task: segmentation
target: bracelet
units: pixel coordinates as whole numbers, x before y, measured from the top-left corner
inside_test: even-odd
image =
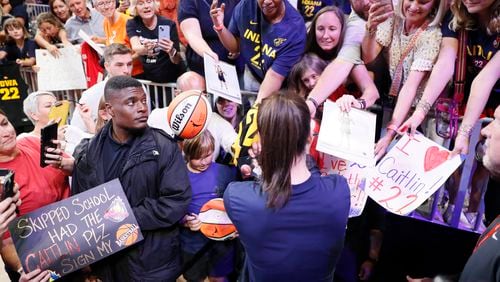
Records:
[[[386,130],[392,130],[397,133],[398,128],[395,124],[391,123],[389,123],[386,128],[388,129]]]
[[[217,32],[218,31],[219,32],[223,30],[224,26],[225,25],[218,25],[220,26],[213,25],[213,29]]]
[[[366,32],[368,32],[368,34],[371,38],[372,37],[376,34],[377,30],[377,27],[373,28],[371,28],[368,26],[368,22],[366,22],[365,27]]]
[[[458,135],[462,135],[468,137],[472,134],[471,133],[473,126],[471,125],[463,124],[462,123],[457,132]]]
[[[308,97],[307,100],[312,102],[315,108],[317,109],[319,107],[319,103],[313,98],[312,97]]]
[[[172,51],[170,52],[174,54],[170,54],[169,52],[169,56],[172,57],[174,57],[176,55],[177,51],[174,47],[173,50],[172,48],[173,52]]]
[[[360,98],[361,99],[357,99],[357,100],[361,107],[359,108],[363,109],[366,109],[366,102],[365,100]]]
[[[429,112],[432,106],[429,102],[423,99],[421,99],[418,103],[416,107],[416,109],[418,109],[422,111],[425,115]]]

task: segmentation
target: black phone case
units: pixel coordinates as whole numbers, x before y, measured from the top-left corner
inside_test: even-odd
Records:
[[[46,159],[45,155],[46,149],[47,147],[56,148],[56,145],[52,143],[52,140],[57,140],[58,126],[57,122],[52,124],[48,125],[41,129],[41,147],[40,166],[45,168],[48,164],[45,163]]]
[[[10,183],[5,183],[8,181],[4,181],[3,188],[2,186],[3,192],[2,190],[0,201],[3,201],[5,198],[14,196],[14,190],[13,192],[14,184],[14,179],[15,173],[12,171],[8,169],[0,169],[0,176],[2,176],[4,177],[10,174],[10,179],[8,182]]]

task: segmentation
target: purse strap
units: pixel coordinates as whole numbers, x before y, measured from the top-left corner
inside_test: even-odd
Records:
[[[424,31],[428,28],[429,21],[426,21],[417,31],[411,38],[410,41],[404,51],[402,52],[395,70],[392,84],[389,92],[389,96],[396,97],[398,96],[399,90],[401,85],[403,74],[403,66],[404,60],[408,55],[414,47],[418,39],[422,33]]]
[[[455,68],[454,89],[453,100],[457,105],[461,105],[463,101],[464,97],[465,88],[466,68],[466,57],[467,39],[468,35],[466,30],[461,30],[459,33],[459,37],[458,54],[456,63]]]

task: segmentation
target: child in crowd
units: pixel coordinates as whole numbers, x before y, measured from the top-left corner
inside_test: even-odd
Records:
[[[207,129],[199,135],[192,139],[185,140],[183,146],[184,156],[187,162],[188,174],[192,190],[192,199],[187,212],[183,220],[185,228],[181,229],[181,245],[183,252],[184,264],[192,259],[196,253],[209,241],[204,235],[199,232],[201,225],[198,215],[202,206],[210,200],[222,196],[225,189],[228,184],[236,179],[236,170],[232,168],[212,162],[214,149],[214,138]],[[216,242],[211,250],[200,259],[189,269],[183,275],[187,281],[202,281],[208,276],[211,281],[224,281],[227,276],[232,272],[234,261],[233,241],[228,241],[224,242]]]
[[[21,66],[25,67],[29,67],[35,65],[35,50],[37,47],[35,42],[31,39],[29,39],[29,34],[26,29],[24,25],[16,18],[11,18],[6,20],[3,27],[7,35],[6,39],[6,43],[4,47],[0,51],[0,59],[9,62],[14,62]]]
[[[49,13],[41,13],[37,18],[37,25],[38,29],[35,38],[36,43],[42,48],[48,50],[52,55],[57,56],[60,54],[58,48],[55,44],[63,44],[66,46],[72,46],[68,39],[65,29],[63,25],[53,14]]]

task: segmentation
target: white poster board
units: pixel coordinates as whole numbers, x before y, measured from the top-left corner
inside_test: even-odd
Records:
[[[351,197],[351,204],[349,214],[349,218],[358,216],[362,213],[366,203],[368,195],[365,193],[364,188],[365,179],[371,168],[357,163],[348,161],[326,154],[322,154],[323,158],[321,171],[330,174],[337,174],[345,177],[349,185]]]
[[[87,83],[83,67],[81,55],[72,47],[59,48],[60,54],[58,58],[54,57],[46,49],[37,49],[35,52],[37,65],[40,69],[37,73],[38,83],[38,89],[46,91],[68,90],[75,89],[87,89]]]
[[[239,85],[238,78],[235,66],[226,63],[221,61],[217,62],[208,54],[204,54],[204,65],[206,84],[208,92],[215,95],[234,102],[240,104],[242,103],[241,93]]]
[[[369,112],[353,108],[347,113],[341,111],[337,104],[328,100],[324,104],[323,115],[316,150],[347,160],[367,166],[375,166],[375,156],[374,151],[376,124],[376,115]]]
[[[462,161],[458,155],[453,158],[448,160],[450,152],[436,143],[417,132],[412,140],[407,134],[403,136],[370,173],[366,180],[365,190],[372,199],[389,211],[396,214],[405,215],[411,212],[417,208],[427,199],[434,194],[453,172],[458,168]]]

